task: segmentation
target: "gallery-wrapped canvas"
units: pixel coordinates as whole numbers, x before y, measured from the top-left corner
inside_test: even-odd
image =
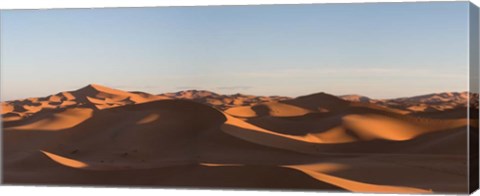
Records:
[[[479,22],[478,7],[469,2],[423,2],[415,3],[317,4],[73,9],[0,10],[1,75],[2,183],[12,185],[89,186],[280,190],[338,192],[421,193],[443,193],[468,194],[478,188],[479,68]]]

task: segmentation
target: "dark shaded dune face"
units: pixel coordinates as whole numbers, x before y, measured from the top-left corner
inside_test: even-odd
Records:
[[[168,176],[170,177],[162,182],[165,186],[182,187],[190,187],[213,188],[219,187],[226,188],[242,188],[277,189],[312,189],[335,190],[339,191],[344,189],[338,187],[327,183],[316,180],[305,174],[299,171],[288,168],[256,165],[232,166],[202,166],[195,165],[191,166],[180,166],[165,168],[163,176]]]
[[[226,119],[222,113],[215,109],[209,106],[191,101],[187,100],[162,100],[160,101],[155,101],[147,103],[132,105],[128,105],[123,107],[115,108],[110,109],[105,111],[105,113],[121,113],[119,114],[128,113],[133,113],[133,115],[142,118],[142,116],[144,120],[140,119],[141,122],[137,121],[137,124],[147,124],[155,122],[158,123],[161,121],[170,121],[165,118],[171,118],[171,122],[175,120],[178,121],[189,122],[187,123],[181,123],[186,126],[190,126],[202,128],[207,128],[212,125],[217,125],[223,123]],[[138,115],[136,114],[143,114],[149,112],[159,115],[158,120],[152,120],[150,121],[145,119],[144,115]],[[170,115],[175,117],[169,117]]]
[[[256,116],[264,116],[269,115],[271,111],[270,108],[265,105],[260,104],[260,105],[253,106],[251,107],[254,112],[258,115]]]
[[[467,148],[464,146],[467,146],[467,127],[454,128],[432,133],[423,135],[419,137],[402,143],[403,148],[397,150],[404,153],[415,154],[448,154],[462,156],[467,155]]]
[[[295,98],[296,99],[282,101],[280,102],[284,103],[316,111],[322,110],[333,111],[341,109],[348,107],[348,102],[339,98],[335,96],[324,93],[319,93],[315,94],[309,95]]]
[[[304,173],[293,169],[277,166],[255,165],[239,165],[231,166],[227,165],[209,166],[196,163],[181,163],[170,166],[166,166],[146,169],[129,169],[97,171],[72,168],[60,166],[39,152],[36,152],[26,159],[13,167],[7,164],[5,169],[4,178],[4,183],[9,184],[33,184],[56,185],[69,185],[73,186],[84,185],[97,185],[163,187],[208,188],[244,188],[267,189],[309,189],[336,190],[340,191],[344,189],[338,187],[315,179]],[[23,170],[26,175],[33,165],[39,168],[45,168],[37,171],[37,175],[21,176],[22,172],[13,172]]]
[[[215,131],[225,119],[222,114],[214,109],[204,105],[188,101],[180,100],[166,100],[97,111],[92,118],[73,128],[68,130],[64,130],[62,135],[57,144],[48,147],[54,152],[64,155],[76,151],[74,157],[88,161],[105,162],[118,159],[119,156],[125,156],[125,161],[140,162],[138,163],[146,162],[153,159],[162,159],[166,161],[180,157],[187,159],[193,159],[196,153],[196,146],[198,137],[204,132]]]

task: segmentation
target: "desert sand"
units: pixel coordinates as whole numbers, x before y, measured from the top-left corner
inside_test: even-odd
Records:
[[[2,102],[4,184],[86,185],[147,186],[163,187],[238,188],[314,190],[394,193],[467,193],[467,129],[474,119],[467,119],[469,93],[442,93],[387,100],[374,99],[358,95],[335,96],[323,92],[294,98],[277,96],[222,95],[207,91],[193,90],[155,95],[143,92],[129,92],[93,84],[77,90],[62,92],[51,96]]]

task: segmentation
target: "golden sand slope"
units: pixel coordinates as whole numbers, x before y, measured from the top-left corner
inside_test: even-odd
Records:
[[[88,164],[82,162],[67,158],[57,155],[48,152],[42,151],[40,151],[54,161],[60,164],[68,167],[77,168],[84,168],[88,167]]]
[[[61,130],[73,127],[79,124],[88,119],[92,116],[93,110],[88,108],[70,108],[64,110],[60,112],[54,112],[39,114],[42,117],[34,119],[29,119],[24,122],[18,126],[9,127],[10,129],[21,130],[33,130],[56,131]]]
[[[2,115],[7,113],[15,111],[14,110],[14,106],[6,103],[2,102],[0,106],[1,108],[1,113]]]

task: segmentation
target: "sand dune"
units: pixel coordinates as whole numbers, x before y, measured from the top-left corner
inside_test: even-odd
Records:
[[[307,114],[311,112],[307,109],[286,104],[278,102],[269,102],[267,103],[257,104],[253,106],[245,106],[229,108],[225,112],[233,116],[248,118],[263,116],[289,117],[290,116],[299,116]]]
[[[431,111],[419,105],[412,104],[407,108],[374,102],[358,96],[349,96],[348,100],[324,93],[313,94],[296,98],[241,95],[222,95],[206,91],[186,91],[156,95],[140,92],[128,92],[97,85],[89,85],[78,90],[59,93],[51,96],[2,102],[5,182],[10,183],[120,185],[256,188],[339,190],[358,192],[411,193],[466,192],[466,140],[468,120],[463,114],[466,108],[448,103],[445,107],[433,100],[447,101],[450,96],[462,98],[462,94],[445,94],[411,99],[435,106],[436,110]]]
[[[399,119],[378,115],[348,115],[343,117],[344,123],[348,129],[352,130],[363,140],[379,139],[401,141],[412,139],[420,135],[430,132],[454,128],[463,127],[468,125],[466,120],[460,120],[447,122],[427,123],[422,122],[420,123],[414,123]],[[440,124],[444,126],[432,126],[432,124]]]
[[[378,101],[376,100],[374,100],[368,97],[360,95],[355,94],[351,94],[349,95],[345,95],[337,96],[340,98],[344,100],[350,101],[353,102],[370,103],[374,103]]]
[[[216,108],[224,110],[233,107],[244,106],[248,106],[260,103],[265,103],[278,101],[292,99],[288,97],[276,96],[258,96],[239,94],[239,93],[231,95],[221,95],[213,92],[202,90],[188,90],[184,91],[180,91],[175,93],[168,93],[157,95],[167,97],[173,99],[185,99],[190,100],[215,107]]]
[[[435,93],[417,96],[389,99],[372,99],[364,96],[358,95],[344,95],[339,97],[345,100],[353,102],[370,103],[385,107],[398,109],[415,113],[433,112],[449,110],[467,106],[469,98],[472,97],[476,100],[478,100],[478,94],[474,93],[462,92],[444,92],[442,93]],[[472,104],[477,110],[478,108],[478,104]]]
[[[164,99],[166,98],[164,97],[149,95],[145,93],[134,93],[123,91],[102,86],[100,85],[92,84],[85,87],[75,91],[70,92],[75,98],[79,103],[87,104],[92,104],[99,109],[103,109],[121,106],[146,102]]]
[[[60,112],[45,113],[39,114],[40,117],[31,118],[26,120],[17,126],[12,126],[8,129],[23,130],[37,130],[54,131],[61,130],[75,126],[81,123],[91,117],[93,110],[88,108],[69,108],[71,109],[66,109]]]
[[[313,94],[305,96],[301,96],[294,99],[282,101],[284,103],[295,106],[315,111],[324,112],[329,112],[344,109],[342,108],[348,107],[348,102],[338,98],[338,97],[324,93],[315,93],[317,94]]]
[[[5,103],[2,102],[0,106],[2,108],[1,113],[2,115],[7,113],[15,111],[14,110],[14,106],[9,104]]]
[[[349,144],[340,147],[345,152],[350,152],[350,148],[356,151],[374,152],[380,145],[375,143],[380,141],[389,142],[395,147],[395,141],[404,141],[411,140],[423,135],[438,132],[443,132],[469,126],[466,119],[439,120],[406,116],[384,108],[373,107],[369,104],[350,104],[336,100],[337,98],[321,94],[322,97],[328,97],[328,101],[332,103],[339,103],[336,108],[330,107],[331,112],[308,110],[308,112],[299,113],[292,109],[298,107],[280,107],[276,109],[289,116],[273,115],[269,107],[264,106],[266,112],[261,115],[251,107],[232,108],[225,111],[228,121],[221,127],[225,132],[254,143],[300,152],[316,154],[331,151],[332,144]],[[302,106],[311,108],[322,108],[323,102],[318,102],[316,106],[313,101],[307,100],[308,104],[303,102],[304,98],[287,101]],[[366,145],[368,141],[373,141],[372,145]]]

